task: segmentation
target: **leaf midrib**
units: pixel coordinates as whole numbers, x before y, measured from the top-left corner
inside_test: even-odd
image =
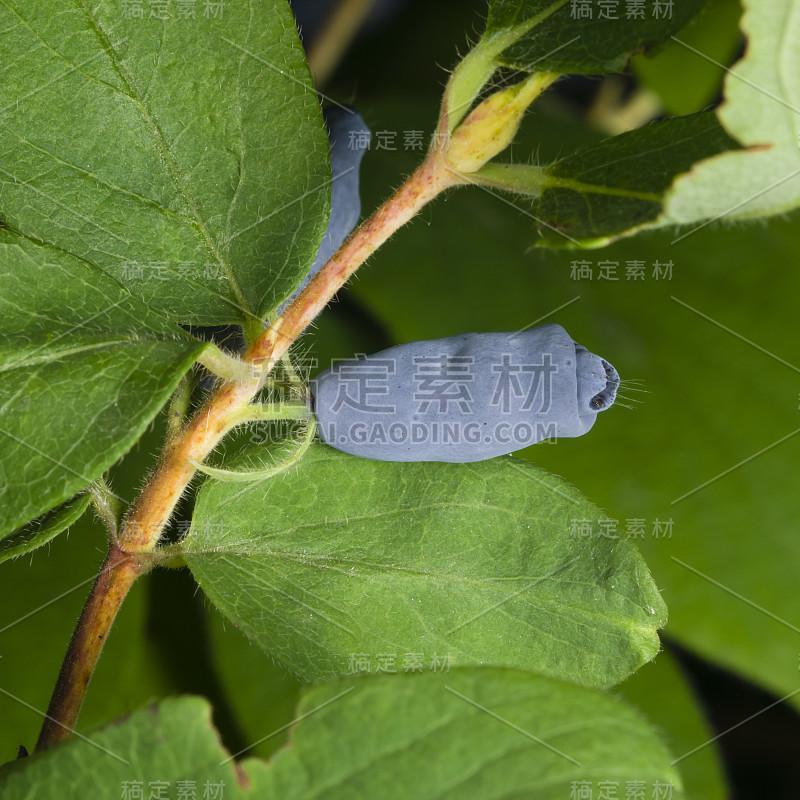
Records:
[[[657,630],[656,623],[648,624],[608,611],[600,611],[572,602],[568,603],[556,592],[552,594],[537,593],[536,598],[540,604],[566,604],[573,613],[580,613],[593,622],[604,620],[629,631],[638,631],[650,634]],[[374,564],[338,557],[337,562],[370,566],[377,572],[407,572],[423,578],[435,578],[455,584],[498,592],[502,588],[496,585],[497,581],[484,578],[478,579],[463,575],[458,575],[406,568],[393,564]],[[573,562],[567,562],[540,576],[522,577],[529,582],[522,590],[532,589],[552,579],[557,581],[559,585],[566,584],[588,587],[619,596],[638,608],[644,608],[644,598],[633,598],[628,595],[589,580],[566,580],[558,575]],[[294,558],[283,552],[259,553],[260,556],[299,563],[304,566],[331,569],[329,564],[309,563],[308,559]],[[268,584],[266,579],[245,569],[242,564],[231,561],[230,556],[245,557],[240,554],[215,553],[232,567],[248,574],[260,583]],[[495,610],[508,616],[514,620],[530,623],[499,606]],[[574,622],[575,617],[561,613],[555,608],[550,612]],[[209,554],[187,551],[186,556]],[[248,553],[247,558],[252,559],[253,555]]]
[[[209,250],[222,268],[235,295],[237,308],[249,317],[257,317],[250,309],[231,267],[216,245],[200,214],[194,199],[184,184],[166,144],[165,138],[155,118],[151,115],[132,78],[125,70],[100,23],[86,6],[83,0],[74,0],[76,6],[84,15],[90,27],[97,37],[110,62],[127,89],[129,99],[136,104],[144,120],[151,130],[156,144],[168,168],[177,192],[185,202],[191,213],[193,221]]]

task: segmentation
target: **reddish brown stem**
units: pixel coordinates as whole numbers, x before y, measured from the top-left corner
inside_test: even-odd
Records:
[[[36,747],[36,751],[42,751],[69,737],[75,727],[87,688],[113,621],[132,584],[143,570],[136,558],[125,553],[112,543],[105,561],[83,610],[68,648]]]
[[[249,382],[225,382],[218,387],[183,429],[166,448],[155,470],[133,505],[123,525],[119,540],[120,547],[130,553],[152,551],[156,544],[178,501],[197,471],[190,461],[202,462],[230,429],[234,412],[249,404],[259,389],[260,381],[256,378]]]
[[[41,751],[68,737],[74,727],[96,662],[117,612],[133,582],[153,561],[145,555],[152,552],[177,503],[197,471],[190,461],[201,463],[241,416],[241,411],[250,404],[274,365],[353,273],[374,251],[441,191],[462,181],[448,169],[441,148],[431,152],[423,163],[405,182],[348,240],[290,305],[286,312],[258,337],[243,357],[254,366],[253,379],[222,382],[180,432],[168,439],[159,462],[131,509],[96,581],[71,641],[36,749]]]

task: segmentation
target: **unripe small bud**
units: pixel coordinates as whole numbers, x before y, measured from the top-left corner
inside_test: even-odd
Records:
[[[510,145],[517,133],[527,108],[558,76],[554,74],[542,73],[533,75],[525,81],[493,94],[478,105],[456,129],[452,135],[447,152],[447,159],[455,171],[466,174],[475,172]]]

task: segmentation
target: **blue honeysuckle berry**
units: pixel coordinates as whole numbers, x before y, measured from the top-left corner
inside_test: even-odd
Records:
[[[377,460],[471,462],[507,454],[546,439],[581,436],[591,428],[598,413],[613,405],[620,379],[613,366],[574,341],[560,325],[548,324],[516,333],[468,333],[436,340],[408,342],[375,354],[337,363],[316,377],[311,385],[320,436],[327,444],[350,454]]]
[[[359,190],[359,167],[365,151],[370,146],[371,134],[362,117],[352,109],[333,105],[323,111],[330,141],[331,191],[330,214],[328,224],[312,265],[299,287],[289,299],[278,308],[278,314],[282,313],[291,301],[321,269],[354,229],[359,220],[361,209]]]

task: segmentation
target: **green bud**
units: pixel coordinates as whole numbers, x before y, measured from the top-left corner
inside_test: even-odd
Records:
[[[458,172],[466,174],[475,172],[511,144],[520,126],[525,112],[529,105],[559,76],[551,73],[539,73],[530,76],[527,80],[493,94],[478,105],[453,132],[447,151],[447,158],[452,168]]]

